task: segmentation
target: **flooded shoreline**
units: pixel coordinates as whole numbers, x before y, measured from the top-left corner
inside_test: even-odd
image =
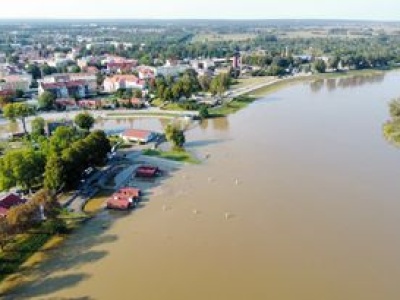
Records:
[[[399,95],[400,73],[391,73],[374,81],[342,85],[325,82],[318,88],[307,83],[299,84],[270,95],[228,118],[208,120],[187,132],[188,147],[203,157],[208,153],[209,157],[202,165],[186,165],[149,192],[150,200],[144,208],[127,215],[111,216],[112,224],[105,230],[99,226],[109,215],[105,212],[68,239],[63,247],[56,250],[54,257],[36,268],[37,280],[14,291],[9,297],[43,299],[49,298],[126,299],[351,299],[397,299],[400,292],[397,282],[400,275],[400,235],[397,229],[400,225],[399,187],[397,182],[400,175],[400,152],[382,138],[381,127],[388,116],[387,101]]]

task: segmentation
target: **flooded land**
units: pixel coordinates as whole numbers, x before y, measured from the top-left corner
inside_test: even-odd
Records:
[[[178,166],[147,190],[145,199],[140,208],[128,214],[103,212],[70,237],[63,246],[55,250],[52,258],[35,268],[30,281],[9,295],[9,299],[166,299],[170,300],[315,299],[335,300],[340,299],[399,299],[400,257],[400,150],[387,143],[382,135],[382,125],[388,118],[387,102],[400,94],[400,73],[394,72],[375,77],[330,79],[311,83],[300,83],[270,95],[228,118],[207,120],[187,132],[187,148],[205,159],[203,164]],[[145,122],[136,120],[127,125],[125,120],[100,126],[146,126]],[[149,129],[162,128],[162,123],[152,120]]]

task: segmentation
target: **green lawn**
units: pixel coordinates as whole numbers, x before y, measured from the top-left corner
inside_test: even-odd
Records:
[[[180,116],[180,114],[178,113],[165,113],[159,112],[161,113],[156,112],[152,112],[150,113],[146,112],[142,113],[138,112],[127,112],[125,113],[107,113],[106,118],[116,118],[121,117],[125,118],[144,117],[157,117],[172,118]]]
[[[110,196],[116,191],[107,189],[102,189],[92,198],[87,202],[83,209],[85,213],[90,214],[88,215],[93,215],[97,213],[102,209],[108,198],[112,197]]]
[[[175,161],[184,162],[194,164],[199,164],[200,162],[199,160],[195,158],[192,154],[186,151],[164,151],[149,149],[147,149],[142,152],[144,155],[163,158],[163,159],[167,159]]]
[[[216,117],[220,117],[225,116],[229,114],[232,114],[246,107],[250,104],[255,101],[255,98],[246,96],[242,96],[236,98],[230,102],[222,105],[218,107],[209,109],[210,118]]]
[[[23,234],[16,236],[13,242],[8,243],[5,250],[0,252],[0,283],[6,277],[11,274],[17,271],[20,266],[31,256],[37,251],[50,239],[51,235],[46,233],[32,233],[30,234]]]

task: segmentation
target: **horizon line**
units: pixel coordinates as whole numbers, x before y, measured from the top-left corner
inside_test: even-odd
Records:
[[[317,17],[303,18],[235,18],[197,18],[193,17],[161,18],[155,18],[149,17],[145,18],[139,17],[86,17],[82,18],[76,17],[28,17],[30,18],[22,17],[7,17],[3,18],[0,18],[0,23],[6,21],[340,21],[363,22],[373,22],[396,23],[400,23],[400,20],[388,19],[363,19],[341,18],[321,18]]]

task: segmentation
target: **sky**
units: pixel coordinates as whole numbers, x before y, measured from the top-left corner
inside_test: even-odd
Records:
[[[50,19],[65,18],[79,19],[114,18],[143,19],[276,19],[344,19],[369,20],[400,21],[400,0],[267,0],[133,0],[12,0],[5,3],[0,11],[0,18],[46,18]]]

